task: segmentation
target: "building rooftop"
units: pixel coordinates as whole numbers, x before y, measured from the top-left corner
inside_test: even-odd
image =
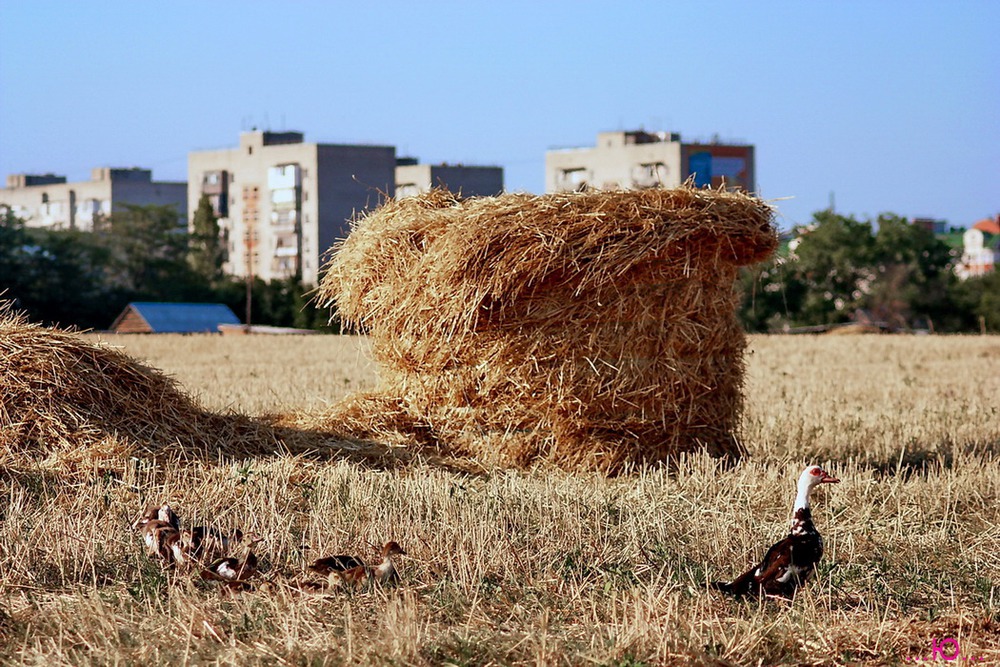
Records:
[[[196,333],[207,332],[216,333],[220,324],[239,324],[240,320],[229,307],[223,304],[192,303],[131,302],[111,326],[112,331],[130,313],[137,314],[148,326],[151,333]]]
[[[986,233],[995,235],[1000,234],[1000,215],[998,218],[994,219],[987,218],[979,221],[973,225],[973,228],[982,231]]]

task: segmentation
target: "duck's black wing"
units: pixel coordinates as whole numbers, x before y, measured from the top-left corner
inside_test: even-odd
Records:
[[[762,589],[767,593],[772,593],[768,589],[768,583],[780,579],[791,562],[791,551],[793,536],[789,536],[771,546],[760,563],[751,568],[731,582],[711,582],[712,587],[724,593],[740,597],[746,595],[755,595]]]
[[[343,555],[337,555],[318,559],[308,566],[309,570],[321,575],[326,576],[333,572],[341,572],[358,567],[363,567],[364,563],[356,557]]]

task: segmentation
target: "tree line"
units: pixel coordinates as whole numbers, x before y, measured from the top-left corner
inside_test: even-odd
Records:
[[[827,211],[816,212],[810,224],[794,230],[794,239],[766,262],[743,270],[739,283],[741,298],[739,312],[745,328],[752,332],[783,331],[864,320],[877,322],[892,330],[927,330],[935,332],[1000,332],[1000,272],[960,280],[953,271],[960,254],[930,230],[893,214],[882,214],[874,220],[861,220]]]
[[[960,281],[953,272],[958,253],[927,229],[890,213],[865,221],[821,210],[769,261],[743,270],[738,281],[740,318],[749,332],[779,331],[849,322],[860,314],[898,330],[925,329],[940,332],[1000,331],[1000,272]],[[224,275],[225,250],[217,219],[207,198],[202,198],[193,216],[191,233],[179,225],[177,210],[167,206],[130,206],[96,220],[92,231],[31,229],[8,209],[0,207],[0,299],[12,301],[35,322],[91,329],[105,329],[130,301],[227,303],[240,317],[246,312],[247,281]],[[256,278],[250,288],[252,323],[329,330],[330,311],[319,308],[300,279],[264,281]]]
[[[50,325],[105,330],[128,303],[136,301],[225,303],[242,318],[246,311],[247,280],[222,274],[225,253],[217,220],[207,199],[203,198],[192,220],[191,234],[181,225],[178,212],[171,206],[126,206],[121,210],[94,220],[93,231],[37,229],[29,227],[6,207],[0,207],[0,300],[10,301],[33,321]],[[297,278],[267,281],[256,278],[250,286],[252,323],[329,330],[329,312],[312,303],[308,287]]]

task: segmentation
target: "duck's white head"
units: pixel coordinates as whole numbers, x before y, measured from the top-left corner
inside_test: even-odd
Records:
[[[797,487],[798,491],[796,499],[795,508],[805,508],[809,507],[809,492],[816,486],[827,483],[839,483],[840,480],[831,475],[818,465],[811,465],[804,469],[799,478]]]

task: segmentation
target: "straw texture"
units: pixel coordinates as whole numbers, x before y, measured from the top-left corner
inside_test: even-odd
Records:
[[[0,467],[16,468],[39,464],[64,470],[103,465],[136,455],[163,455],[173,458],[226,455],[236,456],[283,449],[271,426],[240,415],[219,415],[203,410],[169,377],[109,347],[88,343],[72,332],[38,326],[11,310],[10,304],[0,304]]]
[[[629,464],[662,460],[672,454],[704,447],[716,454],[738,455],[742,451],[735,432],[742,404],[744,336],[735,318],[733,285],[738,266],[764,260],[777,245],[771,209],[759,199],[737,192],[686,188],[608,191],[545,195],[511,194],[462,201],[443,189],[389,203],[356,222],[349,238],[335,248],[318,295],[326,305],[335,306],[347,325],[369,332],[382,380],[376,393],[348,398],[331,416],[361,429],[367,419],[373,432],[382,432],[395,421],[402,430],[417,428],[417,439],[495,464],[524,466],[543,458],[564,467],[616,471]],[[380,411],[387,405],[399,406],[393,418]]]

